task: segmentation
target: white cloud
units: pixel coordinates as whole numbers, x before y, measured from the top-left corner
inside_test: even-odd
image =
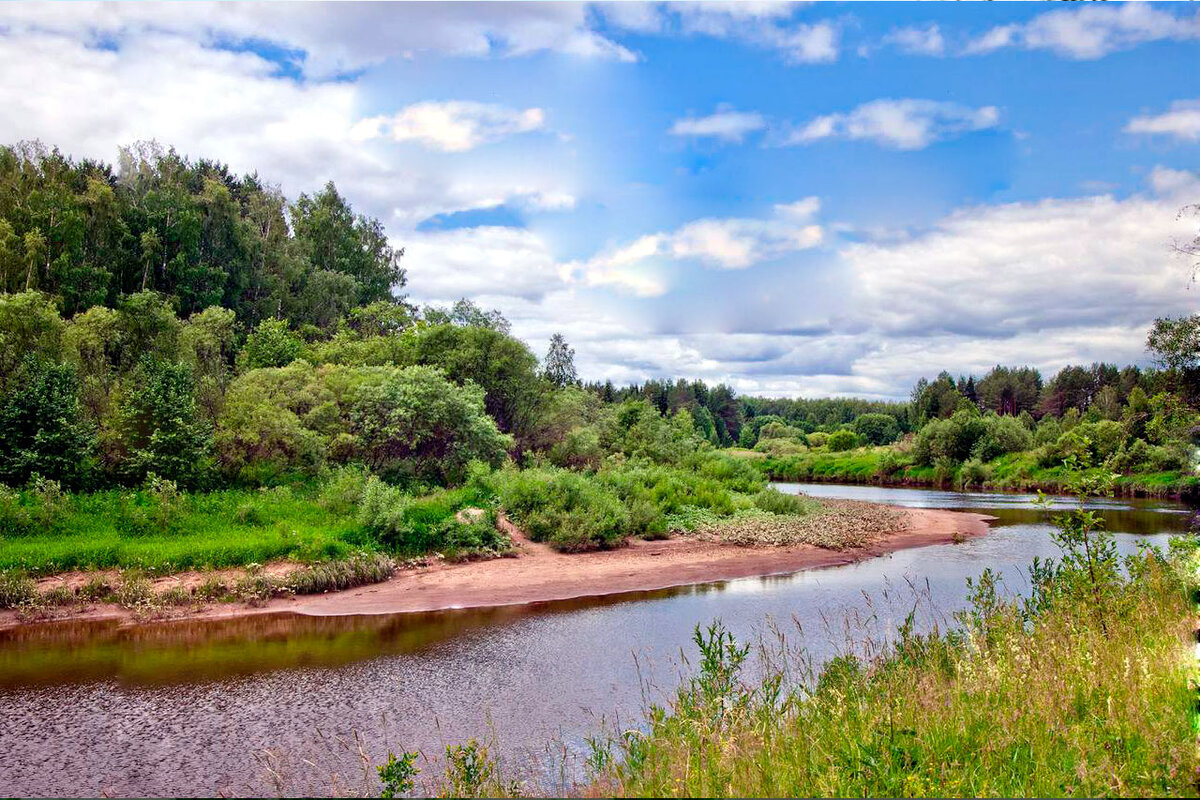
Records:
[[[451,101],[439,102],[427,101],[409,105],[393,115],[377,116],[365,119],[356,124],[350,135],[360,141],[383,136],[398,142],[414,141],[429,148],[446,152],[461,152],[517,134],[543,129],[545,118],[544,110],[537,108],[518,110],[494,104],[465,101]]]
[[[818,198],[807,198],[795,203],[775,205],[772,217],[764,219],[738,218],[710,218],[695,220],[672,231],[642,236],[629,244],[596,256],[584,262],[574,262],[564,265],[563,274],[586,286],[611,286],[638,296],[651,297],[663,294],[670,288],[669,267],[673,262],[692,262],[717,269],[734,270],[746,269],[758,263],[819,246],[825,237],[822,227],[810,221],[819,208]]]
[[[1191,142],[1200,141],[1200,100],[1182,100],[1172,103],[1170,110],[1161,114],[1139,116],[1132,119],[1125,128],[1128,133],[1165,135],[1178,139]]]
[[[39,138],[75,156],[114,160],[118,147],[141,139],[156,139],[194,157],[218,157],[237,172],[257,171],[268,180],[280,182],[290,198],[333,180],[358,208],[383,220],[395,234],[433,215],[513,203],[539,211],[573,207],[575,192],[569,172],[549,156],[537,161],[490,158],[487,171],[473,165],[406,157],[387,138],[363,139],[365,133],[395,133],[387,118],[362,122],[359,110],[364,104],[363,91],[355,81],[298,81],[279,75],[275,64],[253,53],[216,49],[180,35],[149,32],[129,39],[118,49],[91,46],[87,39],[42,32],[0,36],[0,107],[0,142]],[[449,115],[448,122],[463,125],[458,129],[418,128],[412,114],[400,118],[410,125],[404,135],[419,135],[450,150],[493,138],[503,132],[535,126],[541,111],[489,111],[486,105],[481,113]]]
[[[999,119],[998,109],[992,105],[974,109],[955,103],[918,99],[880,99],[863,104],[849,112],[819,116],[793,131],[784,139],[783,144],[807,144],[826,138],[839,138],[873,141],[885,146],[902,150],[922,149],[935,142],[968,132],[994,127]]]
[[[409,287],[414,297],[423,301],[452,301],[464,296],[471,298],[483,296],[517,298],[535,301],[565,286],[554,256],[546,242],[537,234],[529,230],[506,227],[482,226],[445,231],[408,233],[396,244],[405,247],[404,267],[408,270]]]
[[[859,304],[870,316],[879,330],[902,334],[932,336],[947,332],[992,339],[1036,331],[1111,326],[1137,327],[1157,316],[1187,310],[1194,300],[1183,293],[1189,277],[1182,265],[1170,257],[1169,241],[1187,231],[1187,221],[1178,220],[1179,197],[1172,194],[1160,197],[1137,196],[1122,200],[1106,195],[1073,199],[1055,199],[962,209],[939,221],[932,229],[895,242],[848,244],[839,253],[854,279]],[[1161,189],[1178,189],[1181,176],[1161,174],[1151,183]]]
[[[722,141],[740,143],[747,134],[765,128],[766,122],[762,115],[756,112],[739,112],[728,106],[720,106],[714,113],[703,117],[687,117],[675,121],[669,131],[672,135],[694,137],[711,137]]]
[[[930,24],[924,27],[917,27],[913,26],[900,28],[894,30],[884,37],[884,43],[895,47],[903,53],[919,55],[940,56],[945,53],[945,42],[938,24]]]
[[[786,60],[793,63],[827,63],[835,61],[839,54],[840,29],[838,24],[825,20],[808,23],[792,21],[797,5],[787,2],[768,2],[707,0],[703,2],[674,2],[655,5],[635,3],[604,3],[597,7],[609,25],[642,34],[681,34],[726,39],[781,53]]]
[[[1079,60],[1092,60],[1148,42],[1167,40],[1188,40],[1200,38],[1200,21],[1197,17],[1178,16],[1160,7],[1144,3],[1122,3],[1110,5],[1091,5],[1045,12],[1022,24],[1011,24],[994,27],[970,43],[964,51],[969,54],[985,53],[1006,47],[1015,46],[1030,50],[1047,50],[1064,57]]]
[[[393,58],[407,58],[429,53],[471,57],[527,55],[542,52],[624,61],[636,60],[636,54],[589,29],[587,6],[577,3],[373,3],[80,2],[67,5],[19,2],[5,4],[0,13],[4,25],[17,32],[46,31],[99,40],[127,41],[149,33],[175,33],[207,44],[253,40],[276,43],[298,52],[297,62],[309,76],[321,77],[358,69]]]

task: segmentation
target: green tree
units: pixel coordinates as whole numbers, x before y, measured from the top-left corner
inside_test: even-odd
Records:
[[[211,471],[212,427],[200,418],[195,400],[195,384],[189,367],[145,356],[132,380],[133,388],[125,397],[125,406],[121,409],[120,438],[123,459],[119,469],[132,483],[142,483],[150,472],[188,488],[198,488],[206,483]]]
[[[392,249],[380,222],[355,213],[330,181],[323,190],[310,197],[304,193],[291,208],[291,218],[297,241],[313,268],[322,272],[342,274],[354,280],[356,294],[354,306],[394,298],[394,291],[403,287],[406,281],[405,271],[398,265],[404,251]]]
[[[62,337],[65,326],[52,297],[38,292],[22,292],[15,294],[0,294],[0,388],[18,370],[27,355],[33,354],[53,362],[58,360],[61,353]]]
[[[35,473],[77,489],[86,484],[94,463],[93,454],[95,442],[94,430],[83,417],[78,400],[78,385],[74,370],[70,365],[53,363],[29,354],[0,400],[0,480],[11,485],[22,485]]]
[[[853,426],[854,432],[862,439],[872,445],[883,445],[893,443],[900,436],[900,429],[895,417],[887,414],[872,413],[861,415],[855,419]]]
[[[577,385],[579,381],[574,362],[575,350],[569,346],[564,336],[560,333],[554,333],[551,338],[547,354],[543,364],[543,375],[551,384],[560,388],[571,385]]]
[[[280,319],[267,319],[262,321],[248,337],[240,354],[241,366],[245,369],[285,366],[301,356],[304,346],[299,336],[289,330],[287,322]]]

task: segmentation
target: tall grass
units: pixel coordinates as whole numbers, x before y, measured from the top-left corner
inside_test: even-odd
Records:
[[[1175,543],[1169,556],[1148,548],[1120,562],[1100,518],[1081,504],[1055,519],[1064,556],[1056,562],[1036,562],[1030,572],[1034,590],[1028,598],[1003,597],[990,571],[971,584],[971,604],[949,632],[914,633],[911,616],[900,628],[895,643],[868,657],[841,656],[807,679],[801,662],[769,660],[765,677],[746,681],[742,670],[749,651],[718,624],[695,632],[701,667],[665,707],[650,708],[646,733],[627,733],[593,745],[594,792],[622,796],[1171,796],[1196,794],[1199,760],[1193,717],[1196,706],[1195,662],[1188,642],[1200,545],[1193,539]]]
[[[232,490],[201,494],[184,494],[164,501],[146,490],[130,492],[112,491],[64,496],[53,514],[46,514],[38,498],[22,493],[21,503],[0,521],[5,533],[0,539],[0,570],[18,568],[39,576],[73,569],[138,567],[159,573],[195,568],[236,566],[282,558],[315,561],[344,557],[370,543],[368,535],[354,518],[332,513],[311,498],[288,489]]]

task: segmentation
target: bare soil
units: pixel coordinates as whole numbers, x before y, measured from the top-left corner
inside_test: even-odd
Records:
[[[514,541],[511,557],[455,564],[432,558],[424,565],[402,570],[386,582],[330,593],[273,600],[257,608],[234,602],[163,610],[161,617],[215,618],[286,611],[319,616],[386,614],[531,603],[643,591],[847,564],[908,548],[961,541],[987,533],[989,516],[942,510],[888,508],[889,529],[860,535],[861,546],[835,550],[810,544],[751,546],[687,537],[655,541],[635,540],[622,549],[566,555],[529,539],[502,514],[498,523]],[[133,623],[144,621],[146,616],[109,603],[61,609],[49,615],[54,619],[116,619]],[[156,580],[158,590],[174,585],[195,586],[214,574],[233,581],[244,572],[188,573]],[[43,589],[56,582],[78,587],[96,573],[73,573],[46,580]],[[11,611],[0,611],[0,630],[35,621]],[[266,566],[272,573],[289,571],[294,565],[283,563]]]

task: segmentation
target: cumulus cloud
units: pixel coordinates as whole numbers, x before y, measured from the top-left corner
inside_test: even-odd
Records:
[[[781,142],[786,145],[805,144],[829,138],[873,141],[884,146],[901,150],[921,149],[935,142],[970,132],[994,127],[999,119],[999,110],[993,106],[972,108],[955,103],[920,99],[879,99],[859,106],[851,111],[820,116],[793,130]]]
[[[884,44],[893,46],[902,53],[919,55],[940,56],[945,53],[945,42],[940,28],[936,23],[921,27],[911,26],[894,29],[882,39]]]
[[[425,301],[452,301],[462,297],[508,297],[536,301],[565,286],[554,256],[544,239],[534,232],[520,228],[482,226],[444,231],[407,233],[401,243],[405,249],[404,265],[408,271],[409,285],[415,298]]]
[[[819,246],[824,238],[823,228],[811,220],[819,209],[818,198],[806,198],[795,203],[775,206],[771,217],[763,219],[743,218],[710,218],[695,220],[674,230],[642,236],[629,244],[598,255],[584,262],[574,262],[564,265],[563,274],[586,286],[611,286],[638,296],[649,297],[664,294],[670,287],[668,267],[672,262],[692,262],[715,269],[734,270],[746,269],[761,262]]]
[[[0,83],[0,141],[39,138],[74,155],[113,160],[119,146],[141,139],[156,139],[194,157],[218,157],[238,172],[256,171],[281,185],[290,197],[333,179],[360,209],[382,219],[395,233],[433,215],[512,203],[537,210],[570,208],[575,194],[568,175],[547,158],[536,164],[493,159],[488,170],[405,157],[395,151],[394,138],[417,137],[426,145],[453,151],[542,123],[540,109],[514,110],[469,103],[432,104],[443,113],[441,128],[429,122],[431,114],[411,106],[395,115],[363,121],[358,110],[365,102],[357,81],[298,81],[279,74],[275,63],[252,52],[231,52],[176,34],[151,32],[131,38],[118,49],[96,46],[87,39],[49,31],[0,35],[0,69],[7,79]]]
[[[545,115],[541,108],[518,110],[495,104],[464,101],[429,102],[414,103],[391,115],[377,116],[365,119],[356,124],[350,135],[359,141],[384,136],[399,142],[413,141],[432,149],[448,152],[461,152],[517,134],[539,130],[544,127]]]
[[[964,51],[969,54],[986,53],[1007,47],[1018,47],[1028,50],[1047,50],[1064,57],[1079,60],[1092,60],[1148,42],[1168,40],[1182,41],[1200,38],[1200,20],[1195,16],[1179,16],[1160,7],[1142,3],[1121,3],[1112,5],[1091,5],[1045,12],[1024,23],[996,26],[969,43]]]
[[[1156,115],[1146,115],[1132,118],[1125,128],[1128,133],[1164,135],[1177,139],[1191,142],[1200,141],[1200,100],[1182,100],[1172,103],[1169,111]]]
[[[307,75],[319,77],[352,71],[390,59],[435,54],[475,57],[527,55],[542,52],[624,61],[636,60],[636,54],[591,30],[586,5],[576,3],[247,3],[80,2],[63,5],[19,2],[6,4],[0,12],[4,25],[14,32],[59,32],[96,41],[123,42],[151,33],[172,33],[210,44],[253,41],[283,45]]]
[[[703,2],[676,2],[654,5],[635,3],[606,3],[599,6],[600,13],[609,24],[622,29],[644,34],[669,34],[677,32],[684,35],[704,36],[740,42],[749,46],[776,51],[791,63],[826,63],[836,61],[839,54],[840,29],[837,23],[827,20],[800,22],[792,20],[797,5],[786,2],[724,2],[712,0]]]
[[[1200,183],[1196,173],[1160,167],[1148,174],[1149,192],[1122,198],[1103,195],[962,208],[925,229],[901,230],[873,241],[841,243],[834,252],[844,303],[832,311],[826,298],[797,293],[780,284],[772,289],[787,294],[796,330],[776,330],[780,320],[760,310],[743,315],[738,324],[709,332],[686,325],[681,330],[659,331],[642,313],[625,321],[629,328],[588,340],[588,322],[560,325],[570,338],[580,336],[590,376],[639,381],[652,376],[695,375],[711,382],[728,380],[739,392],[791,396],[853,395],[903,398],[916,379],[945,369],[981,374],[997,363],[1029,363],[1050,374],[1067,364],[1098,361],[1141,362],[1147,326],[1158,315],[1191,313],[1195,299],[1186,291],[1191,272],[1170,254],[1171,239],[1194,233],[1194,222],[1175,213]],[[609,255],[627,267],[651,259],[664,260],[679,231],[645,237]],[[819,207],[812,201],[775,209],[773,220],[791,213],[809,220]]]
[[[740,143],[747,134],[764,128],[766,124],[764,117],[756,112],[739,112],[729,106],[721,106],[712,114],[701,117],[686,117],[675,121],[669,131],[672,135],[691,137],[708,137],[727,142]]]
[[[1187,230],[1187,222],[1177,218],[1178,197],[1136,196],[1122,200],[1106,195],[1072,199],[1055,199],[962,209],[939,221],[933,228],[898,241],[851,243],[839,252],[853,279],[860,305],[869,310],[880,330],[903,335],[950,333],[1001,339],[1023,332],[1110,326],[1137,327],[1162,314],[1187,311],[1191,300],[1182,292],[1189,278],[1184,268],[1170,257],[1167,243]],[[1179,186],[1178,176],[1159,176],[1158,188]]]

